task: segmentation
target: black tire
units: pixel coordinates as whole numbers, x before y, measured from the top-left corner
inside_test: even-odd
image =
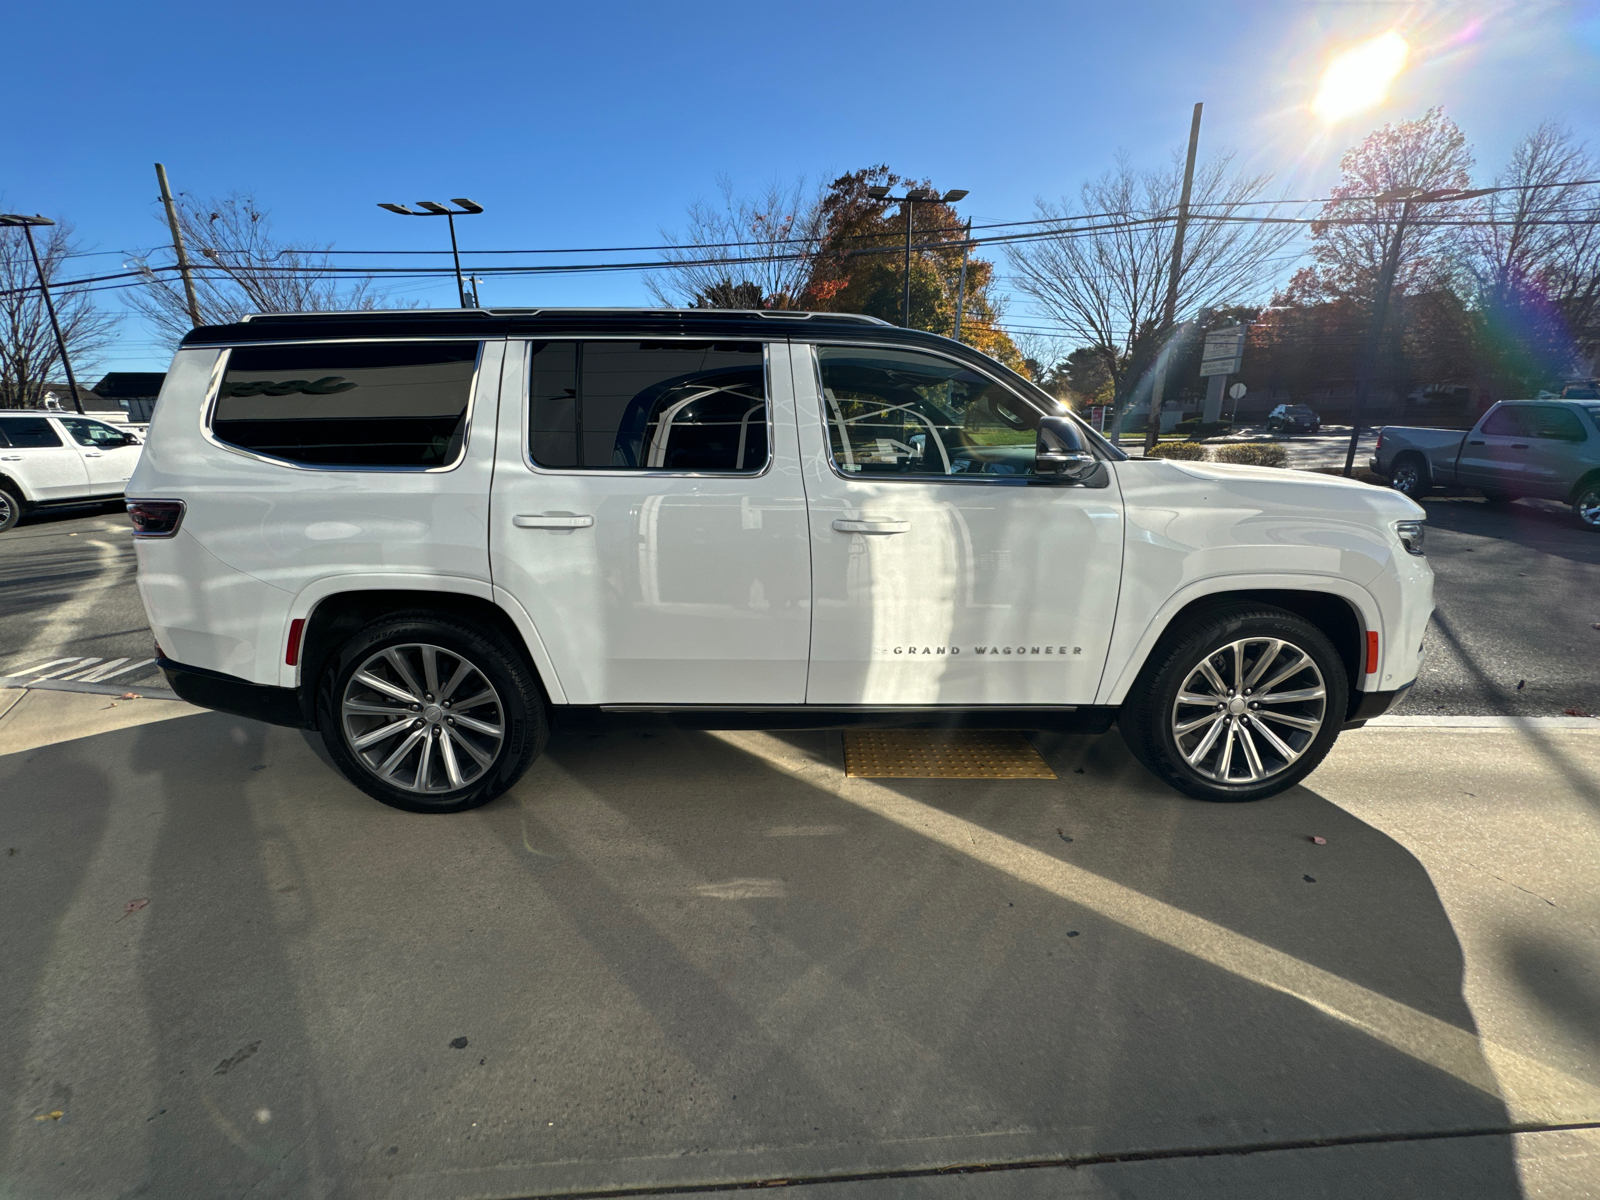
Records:
[[[499,630],[425,610],[394,613],[353,635],[331,657],[318,686],[318,721],[327,750],[351,783],[387,805],[414,813],[455,813],[481,806],[503,793],[519,779],[543,749],[549,733],[547,707],[539,684],[523,655]],[[502,731],[497,741],[473,735],[472,741],[489,761],[473,763],[463,739],[464,729],[453,729],[455,721],[431,702],[425,710],[393,708],[391,715],[373,716],[364,733],[405,723],[413,713],[422,737],[413,762],[409,753],[387,779],[351,745],[351,725],[364,718],[345,712],[355,674],[376,655],[392,650],[404,657],[424,648],[434,651],[440,680],[464,662],[480,675],[493,699],[477,708],[455,710],[465,720],[469,711],[494,723]],[[431,746],[450,744],[450,771],[445,784],[465,773],[456,764],[480,771],[458,787],[422,791],[416,788],[444,772],[445,752],[428,766]],[[412,728],[393,735],[411,741]],[[409,771],[413,777],[408,783],[401,771]]]
[[[8,485],[0,484],[0,532],[6,531],[14,527],[25,513],[25,505],[19,495]]]
[[[1411,452],[1405,452],[1396,456],[1390,466],[1389,474],[1391,487],[1414,500],[1418,499],[1432,489],[1431,476],[1426,462],[1421,455]]]
[[[1254,604],[1202,613],[1164,637],[1141,670],[1118,717],[1119,729],[1131,752],[1156,776],[1187,795],[1207,801],[1251,801],[1275,795],[1293,786],[1318,766],[1336,740],[1348,710],[1349,684],[1344,661],[1323,632],[1300,616],[1269,606]],[[1229,693],[1217,696],[1224,703],[1212,718],[1209,705],[1179,703],[1180,691],[1201,665],[1239,641],[1257,645],[1253,660],[1247,644],[1242,661],[1246,680],[1274,641],[1282,643],[1256,681],[1265,684],[1296,661],[1288,651],[1304,653],[1315,672],[1303,667],[1276,686],[1289,685],[1285,694],[1316,691],[1315,678],[1320,675],[1322,699],[1295,703],[1251,702],[1243,692],[1241,714],[1231,712]],[[1260,715],[1282,712],[1285,719],[1320,722],[1314,730],[1267,722]],[[1240,778],[1230,759],[1236,745],[1243,756],[1243,772],[1253,774],[1259,764],[1261,776]],[[1182,724],[1220,721],[1221,738],[1211,733],[1211,724],[1180,735]],[[1269,738],[1275,738],[1296,755],[1290,760],[1272,749]],[[1179,746],[1186,736],[1196,737],[1192,746]],[[1230,668],[1225,661],[1220,669],[1225,681]],[[1189,756],[1199,749],[1198,768]]]
[[[1600,475],[1581,482],[1574,494],[1572,507],[1575,518],[1582,527],[1595,531],[1600,531]]]

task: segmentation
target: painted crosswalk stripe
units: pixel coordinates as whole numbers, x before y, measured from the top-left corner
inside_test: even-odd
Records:
[[[74,673],[62,676],[63,681],[86,680],[93,678],[98,678],[99,672],[128,661],[126,657],[106,661],[98,666],[90,665],[92,660],[85,660],[74,669]]]
[[[55,677],[77,669],[91,666],[102,661],[98,658],[85,658],[81,659],[66,660],[69,664],[44,673],[34,672],[27,673],[30,681],[35,682]]]
[[[32,668],[10,672],[7,678],[22,678],[30,676],[37,672],[42,671],[59,664],[75,664],[79,661],[76,657],[47,661]],[[67,669],[71,669],[69,665]]]
[[[91,673],[74,677],[89,682],[102,682],[152,664],[156,662],[154,658],[147,658],[119,668],[118,663],[127,663],[128,659],[119,659],[106,663],[102,666],[97,668]]]

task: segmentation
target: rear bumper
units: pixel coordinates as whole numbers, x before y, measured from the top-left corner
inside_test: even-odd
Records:
[[[1357,693],[1359,698],[1355,708],[1341,728],[1347,730],[1361,727],[1369,720],[1385,714],[1414,686],[1415,680],[1391,691]]]
[[[261,685],[218,672],[183,664],[161,657],[157,662],[173,691],[182,699],[194,705],[275,725],[296,728],[313,728],[314,724],[304,711],[297,689]]]
[[[1369,460],[1369,469],[1376,474],[1387,474],[1379,468],[1379,461],[1375,456]]]

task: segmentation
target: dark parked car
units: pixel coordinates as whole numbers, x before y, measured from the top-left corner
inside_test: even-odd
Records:
[[[1275,407],[1269,414],[1267,420],[1268,432],[1289,434],[1304,433],[1314,434],[1320,431],[1321,425],[1320,417],[1306,405],[1285,404]]]

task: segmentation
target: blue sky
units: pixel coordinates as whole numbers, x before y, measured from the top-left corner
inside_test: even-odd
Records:
[[[489,210],[460,224],[465,248],[651,244],[725,173],[744,188],[804,174],[814,180],[876,162],[973,193],[961,208],[979,221],[1028,218],[1035,196],[1060,197],[1128,151],[1136,163],[1162,164],[1181,146],[1193,101],[1206,102],[1201,154],[1228,148],[1299,195],[1316,195],[1335,177],[1338,154],[1372,127],[1442,103],[1472,139],[1483,176],[1491,175],[1516,139],[1544,119],[1562,120],[1600,148],[1600,3],[1367,3],[1360,0],[1080,4],[995,0],[982,5],[937,3],[470,3],[113,4],[60,1],[8,13],[9,56],[0,80],[9,149],[0,206],[69,219],[97,257],[77,260],[96,273],[164,240],[151,163],[165,161],[176,188],[205,196],[250,189],[271,212],[279,235],[355,248],[438,248],[443,224],[388,215],[375,202],[470,196]],[[1413,46],[1412,63],[1384,105],[1329,131],[1306,108],[1324,62],[1340,47],[1396,27]],[[485,304],[648,304],[637,275],[495,280],[481,290]],[[167,354],[132,318],[102,367],[160,369]],[[443,282],[404,293],[427,304],[451,304],[452,286]]]

